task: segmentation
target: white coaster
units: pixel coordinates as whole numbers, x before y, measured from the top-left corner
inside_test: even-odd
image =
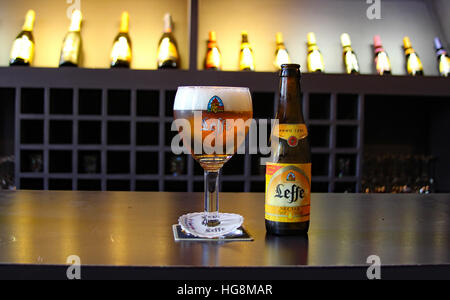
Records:
[[[183,230],[179,224],[176,224],[172,226],[175,242],[182,242],[186,241],[193,242],[217,242],[222,243],[222,242],[245,241],[252,241],[254,240],[246,230],[246,229],[241,226],[232,233],[222,237],[214,238],[208,238],[196,237],[187,232]]]
[[[236,214],[224,213],[219,213],[220,225],[213,227],[209,227],[203,224],[204,217],[204,213],[192,213],[181,216],[178,220],[179,224],[183,230],[194,236],[204,238],[215,238],[222,237],[233,232],[237,229],[243,224],[244,220],[242,216]]]

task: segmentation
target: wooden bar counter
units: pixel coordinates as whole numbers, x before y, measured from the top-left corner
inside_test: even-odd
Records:
[[[12,192],[0,192],[0,279],[28,279],[39,278],[66,279],[67,257],[77,255],[81,260],[83,278],[140,279],[303,279],[342,278],[367,279],[368,257],[376,254],[380,259],[383,278],[444,278],[450,274],[450,194],[423,195],[405,194],[401,195],[379,194],[312,194],[311,225],[308,237],[267,237],[264,225],[264,193],[221,193],[220,211],[243,214],[245,227],[254,238],[254,242],[174,242],[172,226],[181,214],[202,210],[202,193],[77,192],[35,191],[17,191]]]

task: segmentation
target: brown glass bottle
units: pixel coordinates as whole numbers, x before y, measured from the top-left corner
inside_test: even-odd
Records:
[[[310,199],[311,187],[311,154],[307,130],[302,112],[300,78],[300,66],[296,64],[282,64],[280,74],[280,92],[276,115],[279,125],[273,129],[271,140],[272,154],[270,162],[266,164],[266,194],[265,217],[266,230],[269,234],[282,235],[296,235],[307,234],[309,227]]]

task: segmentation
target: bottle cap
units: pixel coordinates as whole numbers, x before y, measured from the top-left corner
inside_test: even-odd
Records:
[[[406,49],[411,48],[412,48],[411,42],[409,37],[405,36],[403,39],[404,48]]]
[[[437,37],[435,37],[434,42],[435,48],[438,50],[442,48],[443,48],[442,44],[439,38]]]
[[[247,31],[242,31],[241,34],[242,38],[242,42],[240,43],[248,43],[248,35]]]
[[[317,43],[315,34],[312,32],[311,32],[307,34],[307,40],[308,44],[312,45]]]
[[[80,29],[82,18],[82,14],[80,10],[74,10],[72,13],[71,21],[71,25],[70,26],[69,31],[80,31]]]
[[[34,21],[35,17],[35,11],[30,9],[31,10],[28,10],[26,15],[26,19],[33,19]]]
[[[382,47],[382,43],[381,38],[379,35],[375,35],[373,39],[374,43],[374,47],[377,48]]]
[[[282,64],[281,67],[280,73],[280,77],[290,77],[294,76],[301,77],[301,73],[300,68],[302,67],[298,64]]]
[[[351,46],[351,42],[350,37],[347,33],[343,33],[341,36],[341,43],[343,47],[347,47]]]
[[[25,18],[25,22],[23,28],[23,30],[28,31],[32,31],[33,29],[35,19],[35,15],[36,15],[34,10],[28,10]]]
[[[285,41],[283,41],[283,36],[281,32],[277,32],[276,35],[276,42],[277,44],[281,44]]]
[[[126,11],[124,11],[121,16],[121,19],[120,32],[124,33],[128,32],[129,28],[129,13]]]
[[[170,13],[166,13],[164,16],[164,32],[172,32],[173,23],[172,18]]]
[[[214,31],[210,31],[209,34],[209,41],[214,42],[216,41],[216,32]]]

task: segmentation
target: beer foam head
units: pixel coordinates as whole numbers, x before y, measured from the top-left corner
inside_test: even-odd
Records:
[[[225,111],[234,111],[245,112],[252,111],[252,102],[250,92],[248,88],[240,87],[229,87],[207,86],[189,86],[185,87],[179,87],[176,94],[174,106],[174,110],[189,110],[204,111],[208,109],[208,105],[214,97],[218,97],[222,101]]]

